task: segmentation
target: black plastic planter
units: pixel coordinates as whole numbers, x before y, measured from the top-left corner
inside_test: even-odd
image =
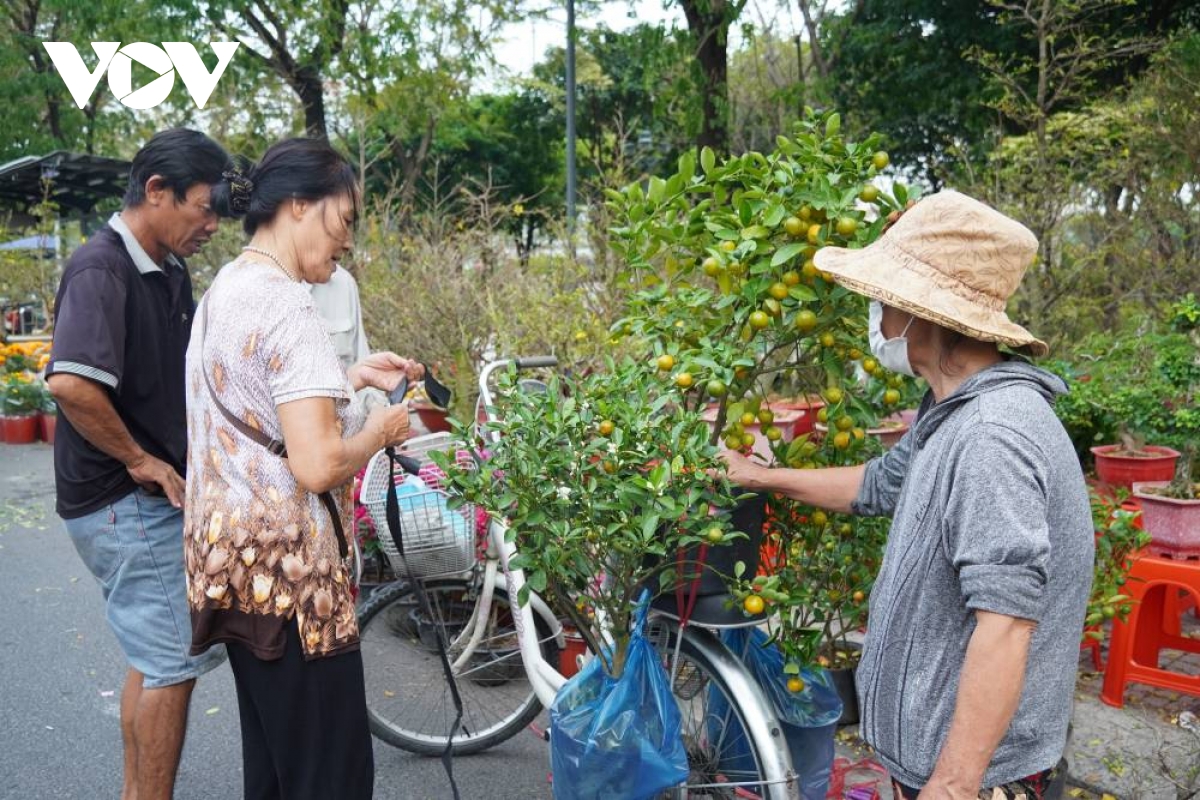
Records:
[[[728,597],[727,580],[733,576],[735,564],[740,561],[746,564],[745,575],[752,576],[757,573],[765,517],[766,495],[755,495],[739,503],[729,514],[732,528],[745,534],[747,538],[739,538],[726,545],[686,548],[672,560],[681,566],[669,565],[668,569],[676,570],[674,585],[651,601],[655,609],[679,617],[683,616],[692,605],[690,618],[698,623],[718,626],[744,624],[751,621],[739,608],[725,608]]]

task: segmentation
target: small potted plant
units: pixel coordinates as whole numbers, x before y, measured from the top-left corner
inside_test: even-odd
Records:
[[[38,415],[45,402],[47,394],[44,384],[30,373],[25,371],[5,373],[0,389],[0,419],[4,429],[4,441],[9,444],[24,444],[36,441],[38,426]]]
[[[1170,481],[1184,440],[1179,437],[1180,427],[1176,412],[1182,408],[1179,401],[1186,392],[1195,347],[1186,334],[1178,330],[1165,333],[1139,330],[1092,336],[1079,347],[1073,364],[1060,363],[1055,370],[1067,381],[1071,390],[1056,401],[1056,410],[1084,462],[1093,459],[1098,479],[1106,485],[1130,490],[1135,481]]]
[[[526,582],[517,600],[524,604],[530,590],[536,591],[577,629],[614,680],[622,674],[631,632],[631,615],[643,586],[658,590],[674,587],[678,553],[697,546],[721,548],[744,536],[732,530],[727,513],[735,505],[736,491],[709,477],[720,465],[701,414],[683,407],[678,390],[658,379],[643,363],[609,361],[606,369],[585,375],[551,377],[546,392],[522,391],[516,371],[502,377],[495,404],[499,419],[488,427],[500,435],[476,469],[464,469],[446,454],[432,454],[446,474],[451,494],[478,505],[492,515],[507,520],[521,552],[511,566],[525,570]],[[455,430],[465,438],[470,432],[455,420]]]
[[[1200,439],[1200,357],[1200,303],[1192,293],[1172,307],[1172,327],[1190,342],[1190,350],[1178,351],[1176,359],[1163,361],[1162,367],[1179,391],[1174,396],[1164,399],[1164,430],[1181,442],[1182,453],[1171,481],[1136,482],[1133,488],[1143,507],[1144,523],[1156,549],[1176,556],[1200,556],[1200,484],[1196,484],[1194,471],[1197,443]]]

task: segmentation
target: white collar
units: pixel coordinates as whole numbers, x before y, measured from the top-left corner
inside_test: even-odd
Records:
[[[163,268],[152,260],[118,212],[113,214],[107,224],[120,236],[124,244],[140,274],[144,275],[154,272],[163,272]],[[180,268],[184,266],[173,254],[168,254],[166,262]]]

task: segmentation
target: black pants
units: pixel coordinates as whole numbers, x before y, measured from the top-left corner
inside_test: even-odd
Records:
[[[285,656],[275,661],[261,661],[244,646],[232,642],[227,647],[238,693],[244,767],[244,795],[247,800],[369,800],[373,795],[374,769],[372,742],[368,726],[362,658],[358,651],[307,661],[303,660],[297,624],[289,624]]]

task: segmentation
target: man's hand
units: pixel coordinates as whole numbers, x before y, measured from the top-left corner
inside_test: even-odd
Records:
[[[414,382],[424,378],[424,368],[419,362],[403,358],[392,352],[378,352],[370,355],[350,368],[349,376],[356,390],[365,387],[373,387],[388,393],[394,390],[404,378]]]
[[[185,497],[185,481],[170,465],[143,452],[140,457],[127,464],[127,469],[132,478],[145,490],[154,493],[163,492],[175,508],[181,508]]]

